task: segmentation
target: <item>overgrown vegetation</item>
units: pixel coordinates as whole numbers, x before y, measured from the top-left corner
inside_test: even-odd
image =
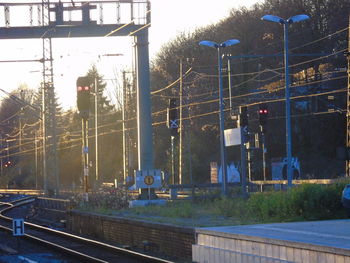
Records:
[[[239,216],[243,218],[247,217],[254,221],[265,222],[278,221],[319,220],[345,217],[341,202],[341,194],[345,184],[341,183],[326,186],[325,185],[305,184],[299,187],[294,188],[289,191],[283,192],[274,192],[258,193],[252,194],[247,201],[241,200],[235,204],[228,216]],[[222,199],[223,205],[219,207],[221,211],[226,211],[225,201]],[[240,204],[236,204],[243,201],[244,205]]]
[[[98,205],[93,201],[89,204],[80,203],[82,208],[86,211],[101,212],[107,214],[160,222],[191,226],[205,226],[261,223],[334,219],[345,218],[346,213],[341,203],[341,194],[347,182],[343,181],[332,185],[324,185],[306,184],[299,186],[287,191],[273,191],[252,193],[247,199],[235,193],[229,197],[222,197],[216,192],[209,194],[201,195],[197,195],[192,199],[172,201],[168,202],[165,206],[156,206],[136,207],[130,209],[126,208],[127,204],[127,200],[123,198],[119,201],[106,195],[105,198],[109,200],[113,200],[119,204],[123,203],[123,205],[118,205],[99,200]]]

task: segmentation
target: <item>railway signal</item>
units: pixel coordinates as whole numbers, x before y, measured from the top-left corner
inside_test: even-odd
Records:
[[[239,125],[240,127],[244,127],[248,126],[248,118],[247,107],[245,106],[241,106],[240,109],[239,121]]]
[[[11,161],[7,161],[6,163],[5,161],[4,167],[7,168],[11,166],[12,164],[12,162]]]
[[[77,106],[81,116],[84,119],[88,119],[91,105],[90,104],[90,89],[91,91],[90,85],[90,81],[88,77],[79,77],[77,80],[76,84],[77,88]]]
[[[178,121],[178,111],[176,103],[176,99],[172,98],[173,99],[169,99],[169,105],[167,111],[167,120],[168,128],[171,129],[172,136],[177,134],[177,129],[179,128]]]
[[[85,201],[88,201],[88,194],[89,164],[88,151],[89,153],[88,144],[88,121],[90,109],[90,89],[91,89],[90,85],[91,83],[89,78],[85,76],[86,77],[79,77],[76,82],[77,90],[77,106],[81,116],[82,120],[82,141],[83,149],[82,153],[83,165],[83,179],[84,195]]]
[[[261,129],[261,142],[263,162],[263,177],[264,181],[266,181],[267,175],[267,166],[266,162],[267,156],[266,157],[267,151],[266,144],[265,144],[266,124],[268,119],[268,115],[269,113],[267,104],[261,104],[259,107],[258,116],[259,114],[259,121]]]
[[[268,118],[268,114],[269,114],[268,108],[266,104],[261,104],[259,108],[258,114],[259,116],[259,123],[261,126],[265,126],[267,122]]]

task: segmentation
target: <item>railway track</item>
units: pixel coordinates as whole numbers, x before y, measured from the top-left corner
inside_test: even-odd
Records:
[[[43,246],[48,247],[62,254],[68,255],[81,262],[123,262],[127,263],[140,262],[157,262],[170,263],[170,261],[155,257],[133,251],[97,241],[85,238],[61,231],[45,227],[35,224],[29,222],[25,222],[25,235],[22,237]],[[15,200],[11,199],[4,201],[0,201],[0,229],[6,231],[12,232],[12,218],[21,217],[26,214],[23,207],[30,205],[35,199],[32,197],[24,197]],[[11,213],[11,217],[7,216]]]

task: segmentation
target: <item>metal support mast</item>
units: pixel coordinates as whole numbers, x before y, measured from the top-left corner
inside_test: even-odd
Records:
[[[346,139],[347,153],[350,146],[350,15],[349,17],[349,21],[348,40],[348,50],[346,54],[347,60],[347,66],[348,78],[347,97],[347,111],[346,118],[347,118],[346,122],[347,124]],[[349,177],[350,175],[350,160],[347,160],[346,163],[346,176]]]
[[[183,63],[181,58],[180,60],[180,69],[179,67],[180,75],[180,80],[179,95],[180,99],[179,108],[179,169],[178,173],[179,179],[179,183],[180,185],[183,184],[183,137],[183,119],[182,121],[183,115],[183,89],[183,73],[182,75],[183,69]]]
[[[83,187],[84,197],[85,201],[88,201],[89,178],[89,164],[88,145],[88,119],[82,118],[82,141],[83,149],[82,153],[83,173]]]
[[[57,154],[56,147],[57,149],[56,130],[56,113],[53,74],[52,42],[50,37],[46,37],[47,32],[45,32],[42,37],[43,57],[43,82],[42,89],[43,95],[42,99],[43,125],[43,151],[44,187],[45,194],[46,193],[54,191],[57,195],[59,192],[59,184],[57,160]],[[42,26],[50,26],[50,0],[42,0]]]
[[[139,160],[138,169],[141,170],[146,170],[153,169],[153,154],[152,131],[151,106],[150,93],[149,59],[148,40],[148,29],[144,29],[134,37],[134,48],[136,63],[135,62],[136,67],[137,77],[136,79],[137,83],[137,104],[138,148],[138,162]]]
[[[127,144],[126,125],[126,116],[127,96],[126,92],[127,88],[126,73],[127,72],[123,71],[123,85],[122,102],[122,115],[123,143],[123,174],[124,182],[122,183],[126,184],[127,179],[128,175],[128,171],[129,167],[128,162],[128,155]]]

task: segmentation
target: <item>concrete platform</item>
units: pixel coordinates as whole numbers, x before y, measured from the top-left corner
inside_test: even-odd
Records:
[[[266,224],[239,226],[200,228],[196,229],[196,244],[192,246],[193,256],[193,261],[198,262],[255,262],[263,262],[270,263],[275,262],[340,263],[350,263],[350,220],[330,220],[330,221]]]

